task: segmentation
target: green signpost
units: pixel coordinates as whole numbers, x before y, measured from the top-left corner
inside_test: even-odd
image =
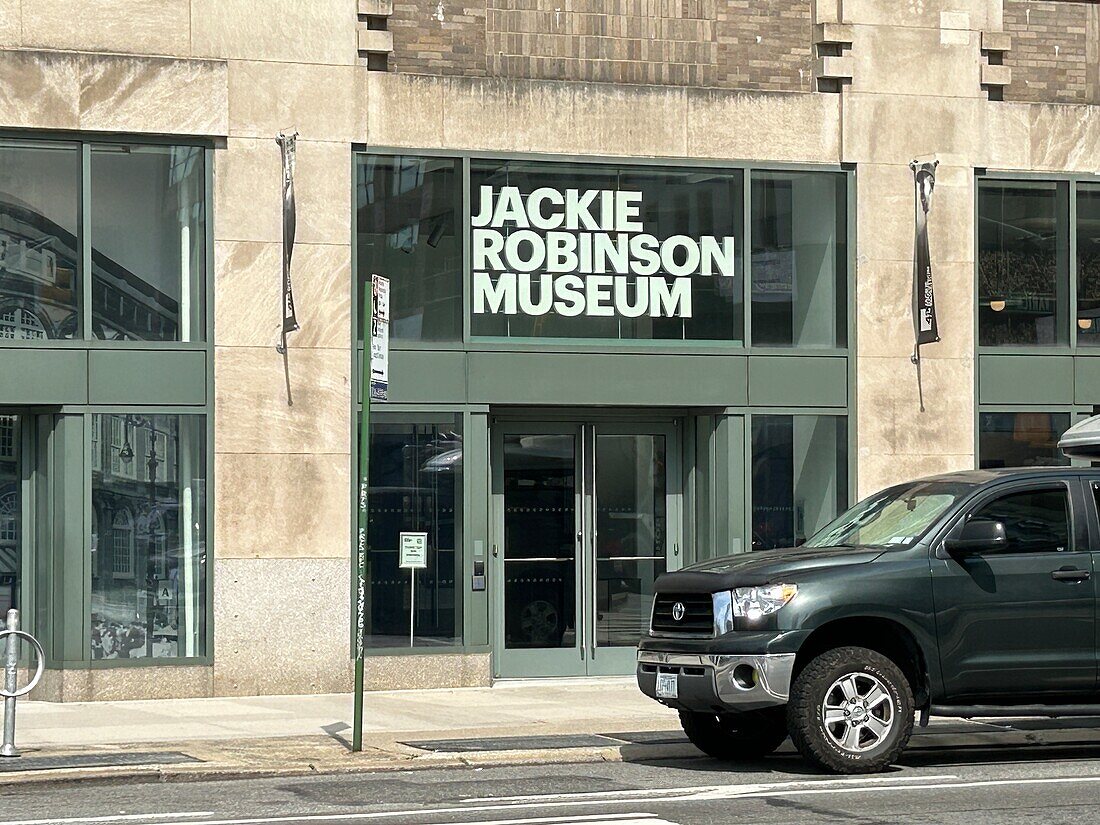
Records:
[[[367,602],[367,578],[369,570],[368,533],[369,451],[370,441],[369,414],[371,399],[385,401],[388,394],[388,342],[389,286],[388,279],[374,274],[369,289],[365,289],[363,298],[364,342],[360,389],[362,400],[362,411],[359,427],[359,456],[358,523],[356,545],[355,675],[353,733],[352,751],[362,751],[365,633]]]

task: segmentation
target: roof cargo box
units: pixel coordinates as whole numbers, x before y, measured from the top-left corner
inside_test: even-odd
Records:
[[[1089,418],[1069,428],[1058,441],[1058,446],[1068,458],[1100,459],[1100,414]]]

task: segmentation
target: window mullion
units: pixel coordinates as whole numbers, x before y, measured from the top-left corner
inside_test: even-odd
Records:
[[[80,337],[87,341],[93,339],[91,318],[92,320],[92,249],[90,229],[91,223],[91,175],[90,164],[91,156],[90,143],[81,143],[81,176],[79,222],[80,271],[79,276],[81,297],[80,310]]]

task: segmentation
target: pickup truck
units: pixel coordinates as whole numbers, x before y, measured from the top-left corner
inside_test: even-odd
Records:
[[[798,548],[748,553],[701,562],[657,579],[649,632],[638,645],[637,680],[642,692],[677,711],[688,738],[708,755],[724,759],[757,759],[774,751],[789,736],[803,757],[825,770],[843,773],[878,772],[896,760],[909,740],[917,715],[924,726],[930,717],[1100,716],[1095,562],[1100,550],[1100,469],[1063,467],[964,471],[930,477],[892,487],[861,501]]]

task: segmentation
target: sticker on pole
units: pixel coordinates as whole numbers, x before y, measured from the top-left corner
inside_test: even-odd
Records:
[[[424,532],[401,532],[399,536],[400,540],[400,568],[407,569],[423,569],[427,567],[428,534]]]
[[[370,320],[370,401],[386,401],[388,397],[388,340],[390,295],[388,278],[375,274],[372,278],[372,316]]]

